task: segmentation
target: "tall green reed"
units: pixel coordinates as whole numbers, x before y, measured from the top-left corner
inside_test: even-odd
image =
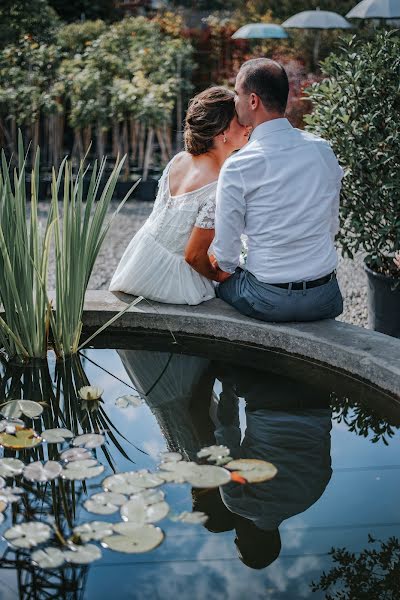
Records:
[[[88,189],[84,192],[84,183],[88,168],[83,160],[75,176],[71,163],[64,159],[58,171],[52,168],[51,201],[45,228],[40,227],[38,213],[40,150],[37,150],[31,178],[31,194],[30,213],[28,217],[25,181],[25,159],[22,137],[19,133],[18,164],[12,174],[3,150],[1,157],[0,184],[0,299],[4,314],[0,316],[0,346],[4,347],[9,356],[17,355],[25,359],[45,356],[50,342],[59,358],[78,352],[81,330],[85,295],[94,265],[105,237],[115,217],[131,194],[138,182],[130,189],[111,218],[107,219],[110,205],[125,158],[117,161],[100,194],[107,159],[94,163]],[[48,265],[51,256],[54,260],[56,278],[55,305],[49,300],[48,285]],[[54,248],[51,252],[51,243],[54,239]],[[126,310],[139,301],[135,300]]]

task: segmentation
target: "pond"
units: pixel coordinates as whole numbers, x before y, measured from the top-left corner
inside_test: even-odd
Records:
[[[42,413],[32,420],[28,404],[18,418],[37,433],[56,428],[78,433],[101,432],[105,438],[61,439],[45,433],[32,449],[3,448],[2,456],[20,459],[26,466],[12,472],[0,460],[0,474],[7,477],[0,490],[1,526],[1,540],[0,599],[26,598],[107,599],[113,596],[125,599],[162,598],[219,599],[268,598],[280,600],[326,597],[324,574],[352,600],[362,588],[370,598],[395,597],[399,586],[400,522],[399,400],[346,376],[296,358],[233,344],[189,338],[174,341],[166,337],[136,336],[128,339],[105,337],[75,360],[59,365],[54,360],[32,367],[2,364],[0,389],[3,414],[5,402],[21,398],[41,402]],[[215,466],[215,460],[222,463],[222,485],[207,476],[175,466],[186,461]],[[51,460],[58,465],[52,475],[40,473],[49,481],[35,482],[35,469],[25,470],[29,462]],[[37,550],[52,547],[63,565],[47,568]],[[271,462],[278,471],[266,480],[264,462],[251,474],[254,459]],[[33,521],[45,524],[42,531],[9,529],[16,525]],[[199,450],[217,445],[230,450],[214,450],[214,456],[198,458]],[[156,474],[117,478],[112,475],[144,469]],[[160,462],[169,476],[160,480]],[[84,385],[100,389],[85,392]],[[60,457],[70,446],[74,451]],[[20,547],[22,537],[29,547]],[[248,460],[230,465],[236,459]],[[376,550],[368,559],[366,552]]]

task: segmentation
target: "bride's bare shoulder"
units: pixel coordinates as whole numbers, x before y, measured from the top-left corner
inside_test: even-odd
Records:
[[[209,184],[218,179],[219,169],[209,157],[204,155],[194,156],[187,152],[183,151],[175,156],[172,162],[170,170],[170,185],[172,194],[180,194],[190,192]]]

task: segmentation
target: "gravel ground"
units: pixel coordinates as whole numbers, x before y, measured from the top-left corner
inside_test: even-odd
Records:
[[[151,202],[130,201],[124,207],[115,220],[105,240],[94,269],[89,285],[89,289],[107,289],[113,273],[123,252],[133,235],[142,225],[150,213],[152,206]],[[362,255],[358,255],[354,260],[340,258],[338,270],[338,279],[345,302],[344,312],[339,319],[343,321],[361,326],[367,327],[366,279],[362,265]],[[50,279],[51,287],[54,287],[54,274],[50,270]],[[42,205],[41,210],[42,221],[45,217],[46,206]],[[116,205],[112,205],[111,212],[115,209]]]

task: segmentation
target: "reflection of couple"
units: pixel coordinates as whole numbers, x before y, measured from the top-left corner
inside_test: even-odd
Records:
[[[201,358],[157,352],[135,351],[120,351],[121,360],[133,382],[142,393],[147,392],[146,400],[157,419],[167,441],[169,449],[182,452],[187,459],[194,459],[198,450],[204,445],[216,443],[227,445],[235,458],[256,458],[271,461],[278,469],[278,475],[271,481],[250,485],[231,483],[216,490],[193,490],[194,508],[206,512],[209,517],[206,527],[213,532],[236,530],[236,546],[244,563],[254,568],[263,568],[277,558],[281,549],[279,528],[282,521],[309,508],[322,495],[331,475],[330,446],[331,412],[327,399],[322,399],[311,389],[287,379],[251,370],[230,369]],[[239,395],[246,401],[246,430],[242,440],[238,410]],[[222,383],[222,392],[215,408],[216,395],[211,392],[216,376]]]
[[[315,136],[293,128],[284,117],[289,89],[286,71],[277,63],[267,59],[255,59],[245,62],[236,78],[235,93],[221,87],[211,87],[193,98],[187,112],[185,126],[185,150],[174,157],[164,170],[152,213],[142,228],[133,238],[123,256],[110,284],[111,291],[121,291],[162,302],[194,305],[218,296],[246,315],[268,321],[304,321],[337,317],[342,311],[342,299],[335,275],[337,260],[334,238],[338,228],[339,197],[342,171],[329,145]],[[248,254],[245,268],[239,267],[242,233],[247,236]]]

